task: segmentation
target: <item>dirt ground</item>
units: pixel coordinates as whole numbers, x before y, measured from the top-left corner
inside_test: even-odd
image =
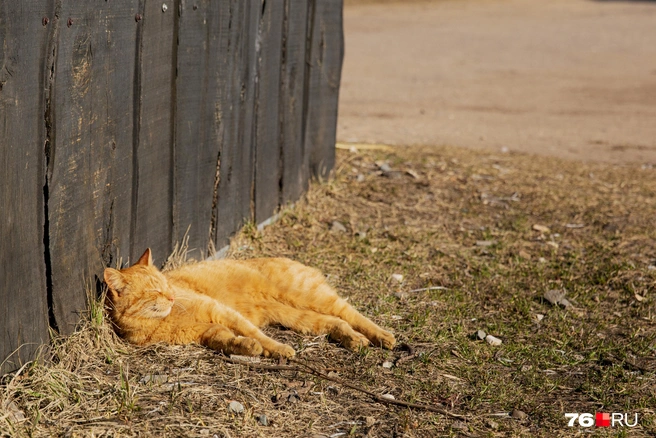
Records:
[[[321,269],[352,305],[397,336],[398,347],[391,351],[370,347],[354,354],[322,336],[304,336],[278,328],[266,329],[271,336],[296,348],[296,360],[285,364],[261,358],[254,362],[227,357],[199,346],[131,346],[116,337],[97,302],[76,335],[53,341],[52,362],[40,360],[0,379],[0,437],[126,437],[169,436],[192,437],[418,437],[458,436],[513,437],[610,436],[656,437],[656,242],[656,187],[653,168],[639,164],[586,163],[524,154],[477,151],[453,147],[401,147],[379,150],[359,146],[339,151],[334,180],[312,186],[304,199],[282,214],[279,221],[261,231],[252,223],[232,242],[230,257],[286,256]],[[566,413],[625,413],[639,416],[636,427],[587,428],[567,425]],[[409,410],[380,398],[423,405]],[[477,336],[480,330],[498,339],[493,345]],[[566,300],[548,301],[563,293]]]
[[[340,98],[338,139],[343,142],[364,142],[402,145],[417,144],[502,149],[582,160],[595,160],[617,163],[656,163],[656,2],[634,1],[552,0],[547,1],[505,0],[380,1],[364,0],[347,0],[345,10],[345,60]]]

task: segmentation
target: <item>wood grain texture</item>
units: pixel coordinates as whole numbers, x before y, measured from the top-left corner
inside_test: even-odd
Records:
[[[54,315],[59,331],[65,334],[71,333],[79,319],[79,312],[86,307],[85,289],[102,271],[102,264],[111,264],[116,254],[127,257],[131,235],[133,169],[133,76],[135,71],[136,29],[139,25],[134,18],[138,8],[137,0],[112,0],[114,1],[74,4],[64,2],[53,25],[59,27],[54,68],[54,90],[51,103],[53,122],[52,130],[53,138],[48,172],[50,257],[52,261],[52,290]],[[67,25],[69,17],[73,24]]]
[[[309,50],[307,54],[308,64],[306,83],[307,102],[306,109],[306,146],[309,150],[309,163],[312,176],[326,178],[334,166],[335,158],[336,125],[338,105],[339,89],[344,51],[342,10],[343,6],[343,0],[310,0],[310,8],[308,34]]]
[[[207,0],[195,2],[182,2],[179,25],[179,38],[177,58],[176,103],[176,135],[174,196],[175,207],[174,228],[174,240],[181,240],[188,229],[190,248],[201,250],[205,255],[210,233],[212,198],[218,152],[218,147],[211,134],[213,119],[207,114],[215,93],[215,84],[211,79],[213,75],[210,65],[211,59],[211,37],[215,18],[211,12],[211,2]]]
[[[14,370],[33,357],[38,346],[48,340],[48,320],[46,286],[46,270],[44,254],[44,147],[45,135],[43,82],[45,71],[48,31],[41,23],[42,17],[52,13],[47,1],[31,0],[18,3],[12,0],[1,0],[0,6],[0,374]]]
[[[155,263],[160,266],[172,251],[173,237],[173,167],[175,100],[175,59],[177,50],[176,31],[177,14],[172,10],[162,13],[162,1],[146,0],[141,9],[143,20],[137,28],[137,64],[133,81],[135,102],[134,107],[134,145],[133,166],[135,170],[133,177],[133,210],[130,246],[130,260],[137,260],[146,248],[151,247]]]
[[[281,59],[280,102],[279,114],[281,131],[280,140],[282,163],[282,183],[281,204],[287,204],[296,201],[307,188],[309,173],[309,156],[306,152],[304,137],[305,130],[304,121],[304,105],[306,62],[306,40],[308,17],[308,0],[285,0],[285,17],[283,31],[283,47]]]
[[[272,216],[278,207],[281,187],[281,173],[279,101],[280,91],[283,26],[285,7],[284,1],[261,1],[260,15],[256,38],[257,68],[256,94],[255,101],[255,128],[254,147],[255,169],[254,194],[255,222],[259,224]]]
[[[221,2],[220,23],[221,47],[225,47],[224,57],[217,71],[218,77],[226,80],[222,85],[221,97],[217,102],[217,118],[221,119],[222,133],[220,145],[220,163],[215,214],[216,220],[215,243],[218,248],[227,244],[230,236],[237,231],[244,222],[253,219],[251,203],[252,199],[254,166],[253,160],[254,110],[256,67],[256,38],[261,9],[261,0],[234,0]]]
[[[118,0],[91,2],[68,2],[61,0],[0,0],[0,291],[0,361],[19,349],[0,369],[3,373],[32,358],[38,345],[47,341],[47,324],[64,334],[72,333],[87,302],[86,291],[99,285],[103,267],[136,259],[146,247],[152,247],[159,265],[189,228],[190,246],[201,250],[192,257],[204,257],[210,243],[222,248],[247,220],[261,222],[271,216],[280,204],[296,200],[307,186],[310,171],[325,177],[333,166],[338,91],[343,50],[342,45],[341,0],[170,0],[165,11],[160,0]]]

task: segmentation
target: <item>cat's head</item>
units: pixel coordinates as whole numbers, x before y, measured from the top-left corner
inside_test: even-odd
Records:
[[[120,270],[106,268],[104,272],[104,279],[108,287],[107,302],[114,319],[132,318],[141,319],[159,319],[164,318],[170,314],[175,300],[175,296],[163,274],[153,265],[151,252],[148,248],[141,257],[133,266]]]

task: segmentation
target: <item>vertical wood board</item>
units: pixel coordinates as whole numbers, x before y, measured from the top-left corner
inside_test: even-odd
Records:
[[[65,334],[72,333],[79,319],[79,311],[86,307],[85,288],[95,283],[95,275],[101,275],[103,264],[110,264],[114,255],[128,256],[131,237],[134,132],[133,127],[133,82],[135,70],[136,29],[140,24],[135,21],[138,5],[138,0],[114,0],[109,2],[75,4],[64,2],[57,21],[59,29],[54,76],[54,91],[51,106],[53,121],[48,185],[50,196],[48,209],[49,219],[50,258],[53,262],[52,268],[53,308],[58,330]]]
[[[255,109],[255,119],[256,123],[254,143],[255,173],[254,192],[255,222],[259,224],[273,215],[279,204],[281,170],[279,104],[281,70],[282,36],[285,7],[284,1],[261,1],[260,16],[256,39],[257,67]]]
[[[176,31],[176,13],[173,7],[162,13],[162,1],[146,0],[141,12],[143,19],[141,26],[137,26],[137,62],[134,83],[135,108],[134,133],[136,148],[134,152],[133,199],[134,209],[130,247],[130,258],[133,262],[150,246],[156,265],[161,265],[172,251],[173,237],[173,158],[174,138],[175,54],[177,50]]]
[[[228,78],[223,94],[227,98],[218,100],[218,114],[222,116],[224,135],[221,140],[219,176],[216,207],[216,246],[220,247],[226,244],[230,236],[237,231],[246,220],[252,219],[252,197],[254,165],[253,160],[253,134],[256,64],[256,39],[261,7],[261,0],[234,0],[221,2],[222,8],[219,15],[221,28],[220,35],[229,39],[225,43],[229,52],[225,53],[225,62],[220,64],[219,76]]]
[[[0,364],[0,375],[18,368],[25,362],[32,359],[39,345],[48,342],[48,321],[45,260],[44,251],[44,144],[45,136],[43,84],[47,42],[50,30],[42,25],[42,17],[53,13],[45,0],[26,0],[19,3],[12,0],[0,0]]]
[[[210,0],[194,2],[183,2],[180,15],[179,40],[177,59],[176,104],[175,201],[175,239],[180,240],[188,228],[189,232],[189,247],[199,250],[204,257],[211,233],[213,196],[217,170],[219,147],[214,131],[215,121],[213,105],[217,94],[217,87],[213,65],[213,43],[219,17],[212,12],[214,8]]]
[[[283,47],[281,59],[280,110],[280,145],[282,157],[282,186],[281,201],[283,205],[296,201],[307,188],[308,178],[308,155],[305,150],[304,135],[304,95],[306,62],[306,42],[308,11],[308,0],[285,0],[285,16],[283,34]]]
[[[337,119],[339,89],[344,50],[343,43],[343,19],[342,14],[343,0],[310,0],[310,12],[308,34],[309,49],[308,56],[308,66],[306,88],[307,97],[306,116],[306,146],[310,152],[309,163],[312,174],[317,177],[326,178],[334,166],[335,160],[336,123]]]

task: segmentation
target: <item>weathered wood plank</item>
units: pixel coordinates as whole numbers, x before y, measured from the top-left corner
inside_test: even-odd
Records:
[[[142,14],[143,24],[137,27],[137,71],[134,82],[135,90],[135,119],[134,124],[136,144],[134,158],[135,179],[133,197],[134,208],[130,254],[131,260],[136,260],[148,246],[152,249],[155,263],[160,265],[172,251],[173,205],[173,184],[174,106],[175,54],[177,47],[175,33],[177,13],[172,9],[162,12],[162,1],[146,0]]]
[[[52,288],[54,316],[60,333],[71,333],[79,319],[79,311],[86,307],[85,286],[102,273],[102,264],[110,264],[117,253],[124,257],[128,256],[131,233],[134,136],[133,125],[133,81],[135,73],[136,39],[138,0],[114,0],[110,2],[78,3],[64,2],[55,24],[59,26],[59,32],[54,73],[54,91],[51,103],[52,123],[52,143],[48,175],[50,257],[52,261]]]
[[[308,155],[305,150],[304,135],[304,99],[306,62],[306,42],[308,11],[308,0],[285,0],[285,16],[283,34],[283,47],[281,59],[280,112],[282,160],[282,186],[281,203],[286,204],[296,201],[307,188],[308,178]]]
[[[326,178],[334,166],[335,158],[336,123],[337,117],[339,89],[344,50],[343,43],[343,19],[342,14],[343,0],[310,0],[310,15],[308,31],[309,44],[308,61],[309,67],[306,92],[308,101],[306,109],[306,143],[310,153],[309,162],[311,171],[314,176]]]
[[[48,320],[44,247],[44,144],[45,136],[43,83],[45,71],[48,30],[42,24],[42,16],[53,16],[46,0],[29,0],[18,2],[11,0],[0,0],[0,375],[13,370],[32,358],[38,346],[48,341]]]
[[[217,248],[225,245],[232,234],[247,220],[252,218],[251,206],[254,169],[252,155],[253,128],[256,68],[256,39],[261,7],[261,0],[233,0],[220,3],[219,23],[220,47],[224,56],[217,70],[217,78],[227,78],[222,82],[220,98],[216,101],[220,132],[220,165],[217,189],[215,217],[216,241]]]
[[[259,224],[272,216],[279,205],[281,177],[280,122],[279,113],[282,43],[282,36],[285,7],[284,1],[269,1],[261,0],[260,11],[256,50],[257,54],[257,70],[255,106],[255,119],[256,123],[254,143],[255,173],[254,199],[255,213],[255,222]]]
[[[188,228],[189,232],[189,246],[200,251],[205,255],[211,232],[213,196],[217,172],[219,149],[215,131],[216,124],[214,106],[218,91],[214,65],[216,38],[215,31],[218,19],[215,12],[217,6],[208,0],[182,3],[179,28],[179,40],[177,58],[178,75],[176,85],[176,138],[175,171],[175,238],[181,240]]]

